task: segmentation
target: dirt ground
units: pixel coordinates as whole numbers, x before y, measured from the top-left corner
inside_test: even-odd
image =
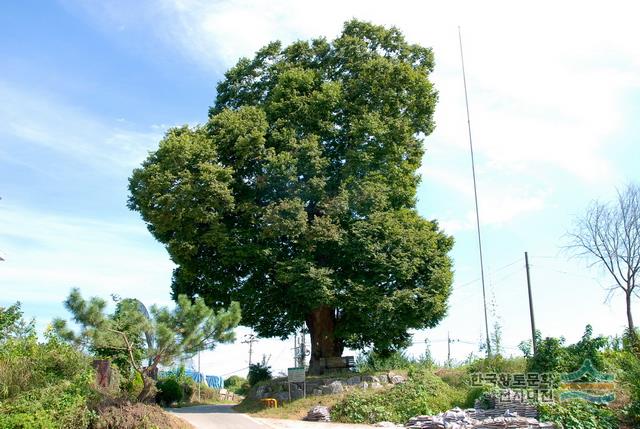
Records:
[[[375,427],[371,425],[355,424],[309,422],[297,420],[280,419],[258,418],[253,417],[255,420],[264,425],[273,429],[349,429],[366,428],[370,429]]]
[[[93,429],[144,429],[148,428],[169,429],[195,429],[192,425],[166,412],[157,405],[151,405],[136,403],[132,404],[128,404],[108,405],[99,409],[100,419],[92,425]]]

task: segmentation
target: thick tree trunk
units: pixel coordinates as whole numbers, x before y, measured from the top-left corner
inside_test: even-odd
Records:
[[[344,348],[341,341],[336,339],[334,335],[336,322],[335,309],[328,306],[321,306],[310,313],[307,317],[306,323],[310,332],[311,340],[311,350],[309,374],[323,374],[325,367],[323,363],[327,358],[335,358],[341,356]]]

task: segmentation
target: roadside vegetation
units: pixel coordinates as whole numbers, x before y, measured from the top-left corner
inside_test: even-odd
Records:
[[[135,300],[120,300],[112,314],[105,314],[106,302],[96,298],[85,301],[75,289],[66,302],[81,330],[76,334],[59,319],[39,339],[32,322],[25,321],[19,303],[0,309],[0,428],[102,429],[155,428],[180,429],[192,426],[164,412],[159,405],[182,405],[192,402],[210,403],[219,401],[218,392],[187,377],[182,368],[155,380],[150,369],[160,364],[171,365],[175,359],[204,348],[212,348],[217,342],[233,340],[233,331],[239,320],[238,308],[233,306],[228,311],[214,313],[200,301],[179,300],[175,309],[152,307],[150,317]],[[103,384],[93,365],[96,360],[110,362],[108,374]]]
[[[563,338],[537,336],[537,355],[530,354],[530,343],[522,343],[521,347],[524,357],[506,357],[500,354],[482,358],[471,356],[463,362],[438,365],[427,355],[417,359],[411,358],[401,351],[389,354],[370,352],[361,354],[357,360],[359,373],[374,375],[393,371],[406,376],[407,382],[374,390],[355,389],[336,395],[312,396],[280,405],[277,409],[264,407],[259,401],[248,396],[236,409],[262,417],[301,419],[312,406],[319,405],[330,407],[332,420],[347,423],[375,423],[381,421],[404,423],[412,416],[439,413],[455,407],[468,408],[497,391],[493,385],[471,386],[471,377],[475,373],[505,373],[548,372],[556,375],[577,370],[587,358],[597,370],[615,376],[615,401],[607,405],[600,405],[578,399],[560,402],[556,388],[554,402],[541,402],[536,404],[541,420],[550,421],[563,429],[604,429],[640,427],[640,362],[631,336],[611,337],[594,336],[592,326],[587,326],[582,338],[574,344],[567,344]]]

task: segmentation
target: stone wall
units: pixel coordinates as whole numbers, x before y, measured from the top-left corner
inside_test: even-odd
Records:
[[[355,389],[380,389],[386,386],[405,382],[405,377],[401,375],[392,373],[378,375],[354,375],[343,377],[337,377],[320,379],[316,378],[310,378],[306,384],[306,396],[312,396],[338,394]],[[274,379],[252,389],[249,396],[255,399],[273,398],[281,402],[289,401],[289,385],[286,379]],[[291,399],[294,400],[304,397],[304,392],[303,383],[291,383]]]

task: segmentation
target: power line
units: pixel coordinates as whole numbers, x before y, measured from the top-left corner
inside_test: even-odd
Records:
[[[520,258],[515,260],[509,263],[496,269],[491,270],[490,268],[489,273],[494,274],[502,270],[510,267],[517,263],[521,262]],[[456,287],[456,289],[460,289],[472,284],[476,282],[481,280],[481,278],[477,278],[475,279],[470,281]]]
[[[249,369],[249,367],[244,367],[244,368],[226,373],[219,375],[222,377],[243,371],[247,369]]]

